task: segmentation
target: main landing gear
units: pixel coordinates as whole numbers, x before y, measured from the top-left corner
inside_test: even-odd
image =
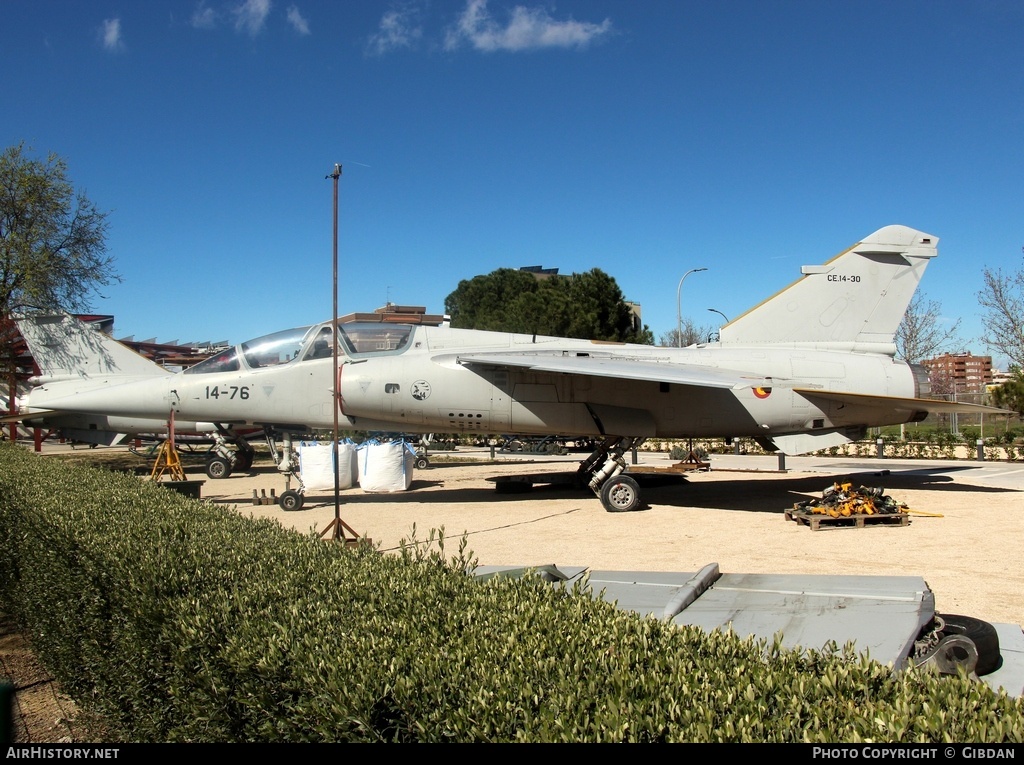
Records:
[[[629,512],[642,509],[640,486],[635,479],[625,474],[626,462],[623,455],[643,443],[645,438],[606,437],[588,458],[581,463],[577,473],[577,479],[580,485],[589,487],[601,500],[603,505],[608,512]]]
[[[215,437],[215,443],[206,461],[205,470],[208,477],[212,479],[218,479],[227,478],[233,471],[247,471],[251,468],[255,454],[254,450],[246,439],[234,432],[217,424],[217,433]]]

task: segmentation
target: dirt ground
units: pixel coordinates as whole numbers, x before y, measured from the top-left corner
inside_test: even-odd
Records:
[[[968,484],[959,467],[884,464],[881,468],[844,470],[838,461],[829,472],[720,468],[716,458],[709,472],[692,472],[681,478],[662,478],[643,488],[646,510],[630,513],[607,513],[594,495],[567,487],[538,485],[526,494],[498,494],[489,478],[506,475],[572,471],[578,462],[570,458],[559,461],[493,464],[434,462],[428,470],[416,471],[409,491],[369,495],[357,487],[340,493],[339,516],[358,535],[368,537],[384,551],[396,551],[403,539],[426,539],[430,530],[444,528],[447,549],[454,553],[463,534],[480,564],[575,565],[606,570],[695,571],[714,561],[727,573],[922,575],[936,594],[938,611],[969,614],[992,622],[1024,623],[1024,568],[1019,563],[1024,544],[1024,493],[989,481]],[[877,487],[910,510],[906,526],[875,522],[860,528],[823,527],[817,532],[784,516],[795,502],[818,497],[836,481],[848,481],[857,486]],[[236,506],[240,513],[275,519],[301,531],[321,532],[335,517],[333,493],[309,494],[301,511],[285,513],[276,505],[252,505],[252,491],[282,493],[285,478],[270,471],[206,482],[201,489],[204,500]],[[645,460],[651,467],[671,464],[664,457]],[[1015,470],[1024,481],[1024,465]]]
[[[779,473],[773,457],[757,461],[713,457],[710,472],[692,472],[681,478],[660,476],[643,482],[645,509],[631,513],[607,513],[594,495],[565,486],[538,485],[528,493],[498,494],[489,478],[507,475],[573,471],[580,457],[486,463],[455,454],[436,458],[429,469],[415,471],[409,491],[369,495],[357,487],[341,491],[337,512],[345,528],[371,540],[384,553],[397,551],[404,540],[427,540],[431,530],[444,530],[446,554],[456,555],[462,535],[480,564],[575,565],[607,570],[695,571],[715,561],[724,573],[904,575],[923,576],[935,594],[937,611],[965,614],[992,622],[1024,623],[1024,494],[1024,466],[1011,464],[928,463],[905,461],[805,463]],[[16,684],[15,740],[37,742],[88,741],[90,736],[69,700],[63,697],[16,633],[0,628],[0,673]],[[320,535],[337,517],[333,493],[309,493],[301,510],[286,513],[276,505],[253,504],[253,494],[281,494],[286,480],[270,465],[220,480],[207,480],[201,469],[185,465],[190,479],[206,479],[200,490],[203,499],[253,517],[269,517],[302,531]],[[873,522],[858,528],[823,527],[819,532],[784,516],[795,502],[818,497],[837,480],[880,489],[910,510],[908,525]],[[641,460],[650,467],[668,466],[668,456],[656,455]]]

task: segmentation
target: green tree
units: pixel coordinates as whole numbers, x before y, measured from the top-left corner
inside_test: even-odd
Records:
[[[1012,410],[1024,417],[1024,371],[1020,368],[1013,368],[1011,379],[991,389],[992,402],[996,407]]]
[[[522,295],[537,292],[537,281],[531,274],[514,269],[502,268],[487,274],[460,281],[456,290],[445,298],[445,312],[451,316],[452,326],[493,331],[530,331],[521,329],[525,321],[529,323],[538,307],[522,303]]]
[[[15,395],[16,376],[14,342],[18,334],[11,315],[25,309],[74,312],[88,310],[91,299],[104,286],[120,281],[106,252],[107,213],[101,211],[80,191],[76,191],[69,180],[65,160],[53,153],[42,159],[31,157],[23,143],[5,149],[0,156],[0,349],[0,366],[6,371],[12,403]]]
[[[87,310],[99,288],[120,280],[113,268],[112,259],[106,255],[107,213],[101,211],[80,191],[76,191],[68,179],[66,161],[51,152],[45,160],[28,157],[23,143],[5,150],[0,156],[0,316],[8,318],[14,310],[25,308],[74,311]]]
[[[985,335],[982,339],[988,347],[1009,359],[1012,365],[1020,369],[1024,369],[1024,265],[1015,272],[1006,274],[1000,269],[984,268],[983,273],[984,287],[977,295],[979,303],[983,310],[983,318]]]
[[[631,310],[615,280],[599,269],[569,276],[557,275],[538,280],[532,273],[511,269],[498,269],[488,274],[461,281],[456,289],[445,299],[445,310],[451,317],[452,327],[651,344],[654,336],[646,326],[638,327]]]

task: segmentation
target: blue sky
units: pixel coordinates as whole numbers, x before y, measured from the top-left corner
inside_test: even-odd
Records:
[[[65,157],[73,183],[109,214],[109,250],[124,281],[93,302],[94,311],[116,315],[116,336],[172,341],[241,340],[327,318],[332,299],[332,168],[340,162],[339,311],[369,311],[389,301],[442,313],[444,299],[461,280],[502,267],[541,265],[569,273],[599,267],[614,276],[657,337],[675,327],[677,282],[688,269],[707,267],[684,281],[681,312],[699,324],[716,325],[712,307],[732,318],[798,277],[800,265],[820,263],[884,225],[901,223],[940,237],[939,254],[921,286],[968,341],[982,334],[977,297],[984,268],[1020,269],[1024,230],[1024,5],[1016,0],[960,1],[646,0],[323,2],[308,0],[102,0],[0,0],[0,65],[5,73],[0,140]],[[965,347],[985,354],[977,339]]]

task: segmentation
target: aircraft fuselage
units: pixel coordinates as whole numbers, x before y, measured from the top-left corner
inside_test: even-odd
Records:
[[[298,430],[330,429],[334,421],[334,391],[340,390],[340,429],[369,431],[556,434],[560,435],[658,437],[757,436],[909,421],[911,416],[869,406],[813,400],[786,382],[799,379],[802,389],[840,390],[875,396],[907,398],[916,395],[914,374],[908,365],[885,355],[802,348],[710,345],[679,349],[408,325],[343,325],[338,360],[340,387],[333,383],[333,357],[313,350],[314,339],[330,334],[331,322],[304,331],[292,354],[258,356],[259,341],[239,346],[216,363],[218,357],[179,374],[73,389],[67,381],[39,386],[31,395],[30,406],[111,415],[164,418],[173,410],[176,419],[236,425],[273,425]],[[601,363],[620,361],[625,356],[665,379],[633,379],[601,371]],[[512,353],[575,370],[570,374],[504,363]],[[681,368],[701,377],[701,383],[679,381]],[[500,353],[505,361],[487,364],[487,353]]]

